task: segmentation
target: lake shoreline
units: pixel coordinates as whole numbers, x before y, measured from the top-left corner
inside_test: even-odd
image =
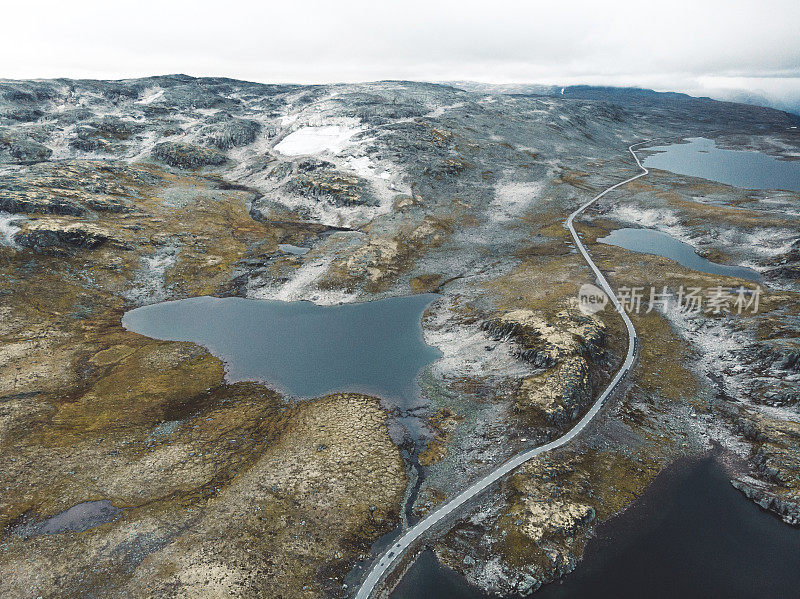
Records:
[[[800,532],[751,502],[730,484],[730,476],[747,471],[742,459],[716,446],[704,454],[679,458],[663,469],[653,480],[642,495],[620,512],[598,525],[574,571],[560,579],[544,586],[531,596],[546,599],[571,599],[585,596],[590,588],[596,597],[614,596],[633,599],[645,592],[654,597],[755,596],[745,594],[730,594],[731,588],[715,588],[714,584],[726,584],[718,571],[711,571],[703,582],[703,572],[696,572],[698,594],[671,594],[659,591],[669,581],[658,574],[675,573],[675,563],[667,564],[660,573],[655,567],[645,568],[647,575],[624,574],[635,554],[645,564],[649,558],[641,546],[642,539],[670,539],[663,531],[679,529],[682,523],[671,519],[677,508],[694,507],[683,514],[683,521],[692,521],[692,527],[678,532],[677,539],[694,532],[699,548],[715,547],[702,523],[715,518],[714,507],[728,515],[745,516],[738,524],[750,534],[755,530],[763,546],[753,542],[742,543],[754,555],[779,555],[787,545],[800,551]],[[391,599],[488,599],[499,596],[486,593],[468,583],[461,575],[439,563],[432,551],[425,550],[399,581],[391,595]],[[714,553],[693,555],[686,550],[688,569],[705,562],[704,556],[712,559],[716,568],[724,567],[729,562],[718,553],[725,547],[717,547]],[[695,493],[705,499],[709,491],[715,500],[706,502],[708,514],[690,496]],[[788,589],[800,582],[800,574],[785,573],[783,583]],[[779,568],[771,577],[774,587],[779,587]],[[649,589],[631,587],[637,584],[652,585]],[[732,528],[726,532],[735,541],[737,537]],[[734,551],[732,560],[743,555]],[[677,547],[667,547],[665,552],[670,553]],[[655,548],[657,555],[666,548]],[[770,548],[770,540],[778,538]],[[776,598],[782,595],[762,595]]]

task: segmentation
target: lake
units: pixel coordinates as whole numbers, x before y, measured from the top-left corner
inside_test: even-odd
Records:
[[[435,296],[430,293],[355,304],[321,306],[308,302],[289,302],[232,298],[199,297],[144,306],[127,312],[122,319],[123,326],[131,331],[161,340],[190,341],[203,346],[226,363],[226,379],[232,382],[250,380],[263,381],[290,395],[301,397],[312,397],[338,391],[363,392],[394,400],[403,406],[420,395],[416,379],[421,369],[439,358],[443,354],[423,341],[421,323],[423,312]]]
[[[785,524],[776,517],[764,511],[732,487],[725,473],[713,457],[692,460],[683,460],[662,472],[635,503],[622,514],[600,525],[596,536],[587,545],[585,556],[575,571],[560,581],[543,587],[531,596],[535,599],[642,599],[706,599],[710,597],[732,599],[781,599],[798,596],[800,587],[800,531]],[[391,599],[487,599],[487,595],[467,585],[463,578],[438,563],[431,552],[423,554],[407,573],[391,595]]]
[[[692,246],[680,241],[665,233],[651,229],[629,228],[623,228],[612,231],[608,236],[596,239],[598,242],[613,245],[632,251],[656,255],[672,259],[687,268],[706,273],[740,278],[756,282],[761,282],[762,278],[758,272],[746,267],[718,264],[710,261],[697,254]]]
[[[644,150],[656,153],[647,156],[643,162],[644,166],[670,171],[679,174],[711,180],[746,189],[776,189],[800,191],[800,162],[782,160],[760,152],[750,151],[727,150],[718,148],[713,140],[699,137],[690,138],[683,143],[644,148]]]

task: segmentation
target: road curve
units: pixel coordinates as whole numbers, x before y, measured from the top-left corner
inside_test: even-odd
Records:
[[[633,144],[628,149],[642,172],[630,178],[609,187],[573,212],[566,220],[565,225],[570,232],[577,247],[597,278],[597,282],[607,295],[625,323],[629,336],[627,354],[624,362],[609,384],[589,410],[574,427],[562,436],[546,444],[521,453],[507,461],[438,508],[414,526],[410,528],[389,548],[378,558],[353,599],[369,599],[384,576],[389,570],[391,566],[408,548],[419,537],[476,495],[524,463],[535,457],[564,445],[578,435],[598,413],[606,400],[633,366],[637,345],[637,335],[632,322],[615,296],[611,287],[597,266],[592,260],[574,228],[573,221],[588,207],[611,191],[643,176],[650,172],[640,162],[633,149],[637,144]]]

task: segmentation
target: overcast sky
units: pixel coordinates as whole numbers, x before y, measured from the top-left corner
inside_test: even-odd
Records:
[[[5,3],[0,41],[0,78],[86,77],[91,78],[123,78],[157,74],[219,75],[264,82],[330,82],[404,78],[418,80],[474,80],[488,82],[582,83],[641,86],[697,93],[717,93],[724,88],[742,88],[780,98],[800,99],[800,0],[676,0],[660,2],[630,1],[483,1],[351,0],[262,2],[139,0],[135,2],[59,1]]]

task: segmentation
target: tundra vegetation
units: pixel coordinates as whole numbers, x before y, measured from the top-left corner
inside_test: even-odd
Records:
[[[626,351],[624,325],[610,309],[588,316],[577,309],[577,290],[593,278],[562,224],[569,213],[594,194],[636,170],[625,148],[636,141],[712,135],[721,147],[756,149],[794,161],[799,156],[797,118],[774,110],[697,100],[635,104],[542,95],[502,95],[410,82],[328,86],[283,86],[172,76],[112,82],[0,81],[0,569],[0,596],[347,597],[375,541],[407,520],[420,517],[507,457],[567,431],[617,369]],[[637,367],[591,427],[572,444],[520,467],[430,542],[440,559],[489,591],[527,593],[575,568],[596,525],[625,509],[661,470],[680,456],[703,454],[713,446],[737,458],[728,473],[735,487],[789,524],[800,525],[800,400],[798,192],[745,190],[659,170],[604,197],[576,225],[613,287],[754,285],[685,269],[667,258],[635,253],[595,241],[617,227],[646,226],[677,236],[712,261],[754,267],[765,279],[758,313],[685,315],[655,308],[632,316],[642,342]],[[196,344],[149,339],[122,328],[122,313],[147,303],[204,295],[300,300],[331,304],[436,292],[422,322],[424,338],[444,355],[420,374],[421,397],[411,410],[391,409],[382,398],[348,392],[301,400],[283,396],[264,381],[229,383],[221,360]],[[285,244],[310,248],[305,254],[286,251]]]

